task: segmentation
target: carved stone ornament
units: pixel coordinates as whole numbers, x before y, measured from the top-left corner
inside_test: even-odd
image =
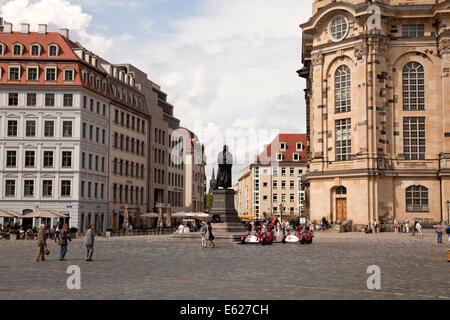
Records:
[[[319,53],[314,53],[311,58],[312,64],[314,66],[322,66],[324,62],[324,59],[323,54]]]
[[[359,60],[360,60],[366,57],[368,53],[368,46],[366,43],[363,43],[356,45],[354,51],[355,57]]]
[[[450,61],[450,39],[442,39],[439,43],[439,53],[443,59],[447,60],[445,61]]]

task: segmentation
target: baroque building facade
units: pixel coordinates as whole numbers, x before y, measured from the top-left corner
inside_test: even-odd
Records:
[[[390,224],[393,220],[418,219],[427,224],[449,219],[447,203],[450,198],[450,122],[447,112],[450,108],[450,97],[445,92],[450,86],[450,1],[421,0],[413,1],[365,1],[357,0],[339,1],[323,0],[313,2],[313,15],[309,21],[301,25],[303,32],[303,68],[297,72],[306,80],[307,133],[308,137],[307,209],[310,219],[318,220],[325,216],[332,222],[352,221],[355,227],[370,224],[375,220]]]

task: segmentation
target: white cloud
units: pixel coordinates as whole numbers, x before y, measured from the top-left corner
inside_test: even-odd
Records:
[[[36,2],[32,2],[28,0],[12,0],[1,6],[1,14],[5,21],[12,22],[16,30],[18,30],[20,23],[29,23],[31,31],[37,31],[38,24],[47,24],[49,27],[49,31],[55,31],[59,28],[66,28],[70,29],[71,37],[79,42],[88,49],[100,55],[107,55],[115,40],[104,37],[98,33],[89,33],[87,30],[92,20],[92,16],[88,14],[84,13],[81,6],[72,4],[67,0],[41,0]]]

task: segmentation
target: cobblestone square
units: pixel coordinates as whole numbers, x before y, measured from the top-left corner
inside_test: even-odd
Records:
[[[45,262],[34,262],[38,246],[35,241],[0,241],[0,299],[156,299],[221,300],[225,299],[240,300],[364,299],[450,299],[450,264],[445,259],[445,251],[450,245],[446,237],[443,245],[436,244],[435,234],[429,231],[422,237],[414,237],[404,234],[385,233],[377,235],[367,235],[360,233],[338,234],[317,233],[312,245],[278,244],[264,247],[256,245],[239,245],[228,243],[218,243],[215,249],[200,249],[200,243],[168,240],[166,236],[129,237],[106,239],[97,239],[94,256],[95,262],[86,262],[83,238],[70,242],[66,262],[58,261],[59,247],[53,241],[47,241],[51,252]],[[81,290],[69,290],[66,285],[67,277],[66,270],[69,265],[78,265],[81,269]],[[381,290],[368,290],[366,268],[371,265],[378,265],[381,269]]]

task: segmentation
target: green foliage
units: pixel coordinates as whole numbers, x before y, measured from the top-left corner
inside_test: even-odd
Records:
[[[19,234],[19,230],[17,229],[10,229],[9,232],[11,234]]]
[[[212,209],[213,205],[213,194],[207,194],[206,197],[206,209],[209,213]]]

